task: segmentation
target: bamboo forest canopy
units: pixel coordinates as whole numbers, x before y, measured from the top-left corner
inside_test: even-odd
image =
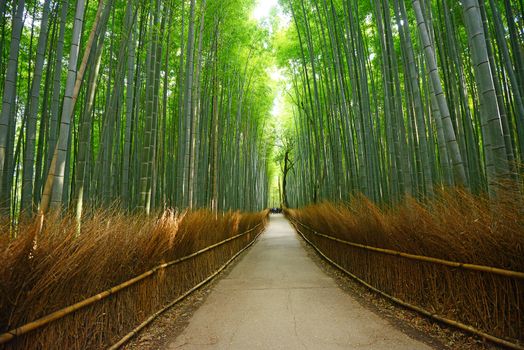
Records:
[[[518,181],[524,156],[524,4],[522,0],[287,0],[272,1],[236,0],[0,0],[0,211],[11,218],[51,209],[71,209],[81,216],[83,208],[113,205],[146,212],[164,207],[257,210],[268,205],[271,183],[281,161],[283,202],[293,207],[322,200],[343,201],[360,192],[377,202],[395,202],[408,195],[423,199],[448,186],[461,186],[473,192],[496,196],[498,186]],[[278,7],[262,19],[252,18],[256,4],[273,3]],[[275,122],[275,104],[278,99],[289,116],[285,122]],[[271,72],[279,72],[281,83],[278,89]]]
[[[0,118],[0,193],[2,213],[13,217],[51,208],[70,208],[80,214],[83,207],[118,204],[124,208],[149,211],[166,207],[259,210],[267,205],[270,147],[264,132],[273,96],[264,62],[269,61],[269,32],[250,17],[254,4],[253,0],[199,1],[151,0],[80,0],[74,1],[52,0],[0,0],[0,92],[3,97]]]
[[[292,18],[290,27],[276,38],[278,61],[292,79],[289,85],[289,99],[294,106],[294,167],[287,180],[287,197],[291,206],[299,206],[320,200],[345,201],[352,195],[361,193],[378,202],[396,202],[407,194],[422,199],[430,196],[443,187],[460,186],[477,193],[487,193],[494,197],[501,186],[515,186],[521,174],[524,157],[524,4],[522,0],[281,0],[282,5]]]

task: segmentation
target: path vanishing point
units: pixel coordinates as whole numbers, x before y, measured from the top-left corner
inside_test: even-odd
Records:
[[[339,288],[333,279],[324,273],[308,255],[294,230],[282,215],[272,215],[266,232],[261,235],[258,242],[245,254],[227,276],[218,281],[208,298],[192,317],[186,329],[168,346],[168,350],[181,349],[366,349],[431,349],[426,345],[412,339],[376,314],[362,306],[359,302]]]

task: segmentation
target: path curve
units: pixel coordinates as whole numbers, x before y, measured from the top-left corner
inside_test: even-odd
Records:
[[[218,282],[206,301],[195,313],[186,329],[166,349],[363,349],[430,349],[427,345],[410,338],[374,313],[365,308],[351,296],[342,291],[331,278],[321,271],[308,255],[290,224],[280,215],[272,215],[268,228],[258,241],[238,263],[229,274]]]

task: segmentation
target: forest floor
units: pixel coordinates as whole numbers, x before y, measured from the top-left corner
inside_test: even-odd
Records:
[[[216,279],[162,316],[128,345],[127,349],[318,349],[463,349],[474,350],[495,348],[475,338],[428,320],[393,304],[350,279],[327,263],[299,238],[287,221],[281,215],[272,215],[269,226],[258,242]]]

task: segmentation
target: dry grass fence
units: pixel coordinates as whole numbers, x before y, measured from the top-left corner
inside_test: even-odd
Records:
[[[191,258],[158,270],[149,276],[109,297],[87,306],[31,332],[18,337],[0,347],[7,349],[45,349],[52,348],[75,349],[93,349],[104,348],[116,342],[125,334],[163,307],[206,279],[221,267],[252,241],[264,228],[267,212],[247,214],[233,212],[216,215],[204,210],[181,214],[168,211],[156,217],[124,214],[116,211],[107,210],[96,212],[84,220],[81,234],[77,235],[77,227],[73,216],[48,218],[42,232],[37,237],[38,227],[37,222],[19,226],[19,236],[13,240],[8,240],[8,233],[0,234],[0,333],[4,333],[86,299],[131,279],[162,264],[179,259],[228,239],[228,241]]]
[[[402,302],[424,310],[430,315],[458,322],[500,339],[504,339],[518,348],[524,347],[524,219],[522,208],[522,197],[518,194],[503,195],[499,202],[495,203],[459,190],[450,190],[442,193],[424,205],[410,198],[396,208],[381,208],[363,197],[356,198],[346,205],[324,203],[297,210],[287,210],[286,215],[295,221],[295,225],[314,246],[340,267],[374,288]],[[482,271],[437,263],[433,258],[456,262],[479,265],[517,272],[507,274]],[[431,259],[416,259],[380,250],[387,250],[427,257]]]

